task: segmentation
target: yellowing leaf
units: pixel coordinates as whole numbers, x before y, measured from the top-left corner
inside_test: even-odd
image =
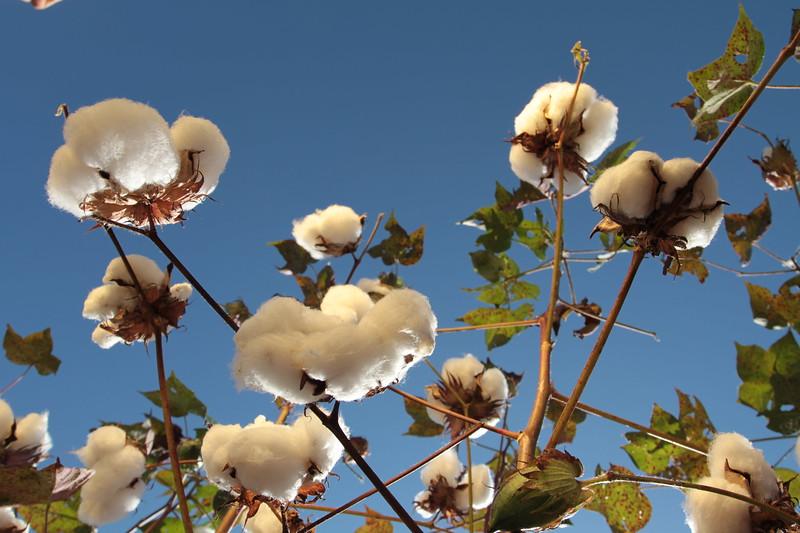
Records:
[[[649,521],[652,513],[652,505],[641,489],[640,485],[633,483],[612,483],[601,485],[596,485],[590,488],[594,494],[585,508],[603,514],[612,532],[617,533],[634,533],[644,528]],[[633,474],[629,469],[615,465],[611,465],[609,470],[625,474]],[[598,466],[596,470],[597,475],[602,474],[602,469]]]
[[[750,263],[752,252],[752,244],[760,239],[771,225],[771,211],[768,198],[765,194],[764,200],[751,212],[747,214],[726,214],[724,218],[727,235],[743,266]]]
[[[33,365],[40,375],[47,375],[56,373],[62,361],[52,354],[53,342],[49,328],[31,334],[23,338],[8,324],[4,338],[3,345],[7,359],[13,363],[21,365]]]

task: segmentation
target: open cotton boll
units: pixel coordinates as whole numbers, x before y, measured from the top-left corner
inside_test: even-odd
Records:
[[[91,335],[91,340],[102,349],[109,349],[124,340],[122,338],[106,330],[100,326],[96,326]]]
[[[334,204],[323,210],[317,210],[303,218],[294,221],[292,235],[296,242],[307,251],[317,260],[341,255],[350,251],[361,237],[363,219],[350,207]]]
[[[455,450],[452,447],[431,461],[421,472],[421,478],[424,485],[429,486],[435,482],[441,477],[449,487],[457,487],[460,477],[464,472],[464,466],[460,461]]]
[[[526,151],[521,144],[512,144],[509,153],[509,162],[514,173],[519,179],[537,187],[542,186],[542,181],[547,169],[543,161],[534,153]]]
[[[697,212],[676,224],[669,230],[671,234],[683,236],[687,239],[686,249],[708,246],[719,228],[723,217],[723,210],[721,205],[707,213]],[[665,162],[661,171],[662,178],[666,181],[662,194],[662,204],[667,204],[673,201],[678,190],[687,184],[693,174],[699,166],[697,162],[688,158],[676,158]],[[705,169],[693,186],[691,201],[685,206],[689,208],[713,208],[720,200],[717,181],[711,170]]]
[[[28,531],[28,525],[21,519],[17,518],[12,507],[8,506],[4,507],[0,507],[0,531],[8,533],[23,533]]]
[[[13,411],[9,405],[9,404],[0,398],[0,446],[11,436],[14,425],[14,416]]]
[[[545,112],[546,116],[550,119],[554,128],[560,126],[568,111],[571,102],[575,93],[575,84],[571,82],[562,82],[550,83],[542,88],[548,87],[549,99]],[[582,83],[578,89],[571,115],[571,122],[575,121],[594,103],[597,98],[597,93],[595,89],[586,83]]]
[[[173,146],[168,125],[158,112],[150,106],[126,99],[117,98],[103,101],[93,105],[80,108],[68,117],[64,126],[64,136],[66,143],[86,165],[108,173],[112,179],[130,191],[136,190],[149,183],[165,185],[176,176],[179,166],[179,159]]]
[[[476,380],[476,376],[484,371],[484,365],[476,358],[471,353],[459,358],[451,358],[446,361],[442,367],[442,375],[447,379],[451,379],[459,383],[465,388],[472,388]]]
[[[31,413],[25,416],[21,419],[17,420],[15,433],[16,439],[8,445],[8,450],[19,450],[26,449],[37,450],[37,453],[41,455],[46,454],[52,447],[52,440],[48,430],[48,425],[49,413],[47,411],[40,413]]]
[[[320,481],[325,478],[342,456],[344,448],[334,435],[323,424],[315,415],[304,414],[297,418],[292,426],[296,431],[298,436],[305,440],[304,448],[309,451],[309,459],[318,472],[312,477],[316,481]],[[340,416],[338,423],[348,438],[350,431]],[[327,414],[329,412],[322,410]]]
[[[207,473],[208,478],[213,482],[226,488],[230,488],[233,481],[227,468],[229,466],[228,453],[228,444],[243,430],[239,424],[234,425],[214,424],[205,434],[201,447],[201,454],[203,465]]]
[[[720,433],[715,436],[709,448],[708,459],[708,465],[711,476],[720,479],[725,479],[725,466],[726,460],[731,469],[749,474],[752,496],[758,500],[767,501],[774,499],[779,494],[779,487],[776,475],[769,462],[765,459],[762,451],[755,448],[749,440],[737,433]]]
[[[132,445],[126,445],[121,449],[99,458],[92,466],[96,474],[81,488],[82,498],[104,499],[115,493],[131,486],[133,482],[141,477],[145,470],[145,456],[139,449]]]
[[[658,182],[653,172],[653,168],[657,172],[661,172],[663,162],[657,154],[645,151],[636,151],[626,161],[608,169],[602,173],[591,189],[590,200],[594,209],[601,205],[611,214],[620,214],[629,218],[645,219],[653,210]]]
[[[156,263],[151,259],[142,255],[130,254],[127,258],[137,279],[143,288],[153,285],[163,285],[166,281],[166,275]],[[102,279],[103,283],[109,284],[121,280],[123,284],[132,285],[133,281],[124,263],[121,258],[117,257],[110,262]]]
[[[726,496],[705,491],[697,490],[688,490],[684,506],[687,524],[693,533],[751,533],[750,507],[748,503]],[[736,493],[745,496],[750,496],[745,488],[737,484],[713,476],[700,479],[698,484],[714,487]]]
[[[212,122],[204,118],[185,115],[178,118],[173,124],[170,131],[175,149],[179,151],[188,150],[192,152],[200,152],[193,156],[199,170],[203,177],[203,184],[199,192],[203,194],[210,194],[216,188],[220,176],[224,170],[230,155],[230,148],[225,138],[218,127]]]
[[[172,297],[182,301],[188,301],[193,291],[191,284],[187,283],[178,283],[170,286],[170,293]]]
[[[354,285],[336,285],[328,289],[328,290],[320,305],[320,310],[325,314],[333,316],[337,316],[343,320],[350,322],[358,322],[374,305],[372,300],[366,292]]]
[[[578,152],[588,163],[597,159],[611,144],[615,140],[618,124],[618,108],[609,100],[599,97],[587,107],[582,117],[584,132],[576,137],[575,141],[579,145]]]
[[[78,519],[82,522],[91,526],[98,527],[118,521],[137,508],[146,487],[145,483],[140,480],[131,486],[105,495],[100,495],[87,498],[82,494],[81,501],[78,511]]]
[[[392,291],[383,298],[365,315],[360,324],[369,327],[375,327],[385,335],[389,335],[399,351],[420,356],[428,356],[434,351],[437,323],[437,319],[432,310],[428,299],[422,294],[411,289],[397,289]]]
[[[86,197],[106,187],[109,183],[100,176],[96,170],[84,164],[69,146],[63,145],[54,152],[52,158],[46,186],[48,198],[52,205],[80,218],[88,214],[80,207]]]
[[[472,481],[472,509],[479,510],[487,507],[492,503],[494,484],[493,475],[489,467],[484,464],[474,466],[470,469]],[[463,512],[468,512],[469,508],[469,485],[458,488],[455,492],[455,499],[456,507]],[[470,481],[466,471],[461,480],[461,484],[466,484]]]
[[[262,503],[254,516],[246,520],[244,527],[244,531],[248,533],[283,533],[283,525],[268,504]]]
[[[507,380],[503,372],[496,368],[491,368],[484,371],[480,378],[481,391],[486,399],[498,401],[505,401],[508,397],[509,392]]]
[[[117,426],[107,425],[99,428],[91,432],[87,438],[86,445],[75,452],[83,463],[86,466],[91,468],[100,460],[109,455],[117,452],[123,449],[127,443],[127,436],[124,430]]]
[[[101,321],[107,320],[112,317],[121,309],[132,309],[138,304],[138,297],[133,287],[111,284],[109,285],[103,285],[94,289],[88,294],[84,304],[82,314],[84,318]]]
[[[414,506],[417,513],[425,519],[431,518],[436,513],[426,510],[422,505],[429,500],[431,496],[431,492],[428,490],[423,490],[416,495],[414,499]]]

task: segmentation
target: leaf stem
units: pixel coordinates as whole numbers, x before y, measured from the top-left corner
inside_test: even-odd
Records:
[[[360,254],[355,259],[350,271],[349,272],[345,281],[345,285],[351,283],[352,278],[363,259],[370,245],[374,239],[385,214],[381,211],[377,216],[370,234]]]
[[[34,365],[31,364],[26,367],[24,371],[5,386],[0,390],[0,397],[1,397],[10,390],[23,380],[28,373],[33,367]]]

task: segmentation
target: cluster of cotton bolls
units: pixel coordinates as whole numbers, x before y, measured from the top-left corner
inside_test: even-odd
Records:
[[[163,224],[182,221],[184,212],[193,208],[215,189],[229,157],[230,149],[218,127],[209,120],[187,115],[179,117],[170,127],[156,110],[145,104],[117,97],[78,109],[67,117],[64,127],[64,144],[53,154],[47,184],[47,193],[52,204],[78,217],[95,215],[140,226],[152,221]]]
[[[364,217],[358,214],[350,207],[334,204],[322,210],[317,210],[301,219],[293,221],[293,228],[292,235],[296,242],[310,254],[313,258],[318,260],[333,257],[337,257],[355,251],[361,236],[364,221]]]
[[[377,302],[373,302],[368,293],[353,285],[338,285],[330,288],[323,299],[319,310],[310,308],[290,297],[275,297],[264,303],[254,315],[243,323],[234,338],[237,350],[233,363],[234,376],[239,387],[275,394],[293,403],[305,404],[330,396],[342,401],[354,401],[402,379],[410,367],[422,358],[431,354],[434,348],[437,320],[426,297],[412,289],[397,289],[390,291]]]
[[[467,416],[495,426],[503,415],[509,392],[508,384],[503,372],[496,368],[488,368],[470,353],[460,358],[449,358],[442,367],[441,376],[446,382],[427,387],[427,397],[429,402],[456,412],[463,413],[464,408],[462,402],[467,405]],[[436,422],[447,426],[454,437],[461,433],[465,426],[464,421],[427,407],[428,416]],[[470,438],[476,438],[484,434],[487,430],[481,429],[472,434]]]
[[[165,333],[168,329],[178,327],[178,321],[183,314],[192,291],[191,285],[187,283],[179,283],[169,286],[170,277],[169,272],[162,271],[154,261],[141,255],[128,255],[127,259],[144,294],[147,301],[143,302],[135,283],[121,258],[115,258],[110,262],[102,279],[104,285],[91,290],[84,303],[83,316],[88,319],[101,321],[92,334],[92,340],[102,348],[107,349],[121,342],[145,341],[151,338],[158,332]]]
[[[723,433],[715,436],[709,450],[708,461],[710,475],[699,480],[699,484],[718,488],[765,502],[773,502],[780,496],[781,488],[775,473],[761,451],[757,449],[744,437],[736,433]],[[750,507],[748,503],[722,495],[699,490],[688,490],[684,507],[689,527],[693,533],[752,533]]]
[[[138,506],[146,485],[141,478],[145,470],[145,455],[135,446],[128,443],[125,431],[117,426],[104,426],[90,432],[85,446],[75,452],[86,467],[94,470],[95,474],[81,489],[81,500],[77,515],[81,522],[96,527],[119,520]]]
[[[451,448],[430,462],[421,472],[421,479],[426,489],[418,493],[414,500],[414,505],[418,513],[426,519],[438,512],[448,519],[459,517],[469,512],[470,506],[470,487],[469,480],[471,475],[471,492],[472,508],[476,510],[483,509],[489,506],[493,498],[494,482],[492,472],[486,464],[473,465],[469,473],[461,462],[455,450]]]
[[[627,235],[634,235],[642,231],[658,229],[664,237],[678,238],[686,249],[708,246],[716,233],[722,219],[724,202],[720,199],[716,177],[706,168],[694,184],[691,194],[681,205],[672,205],[681,189],[688,184],[693,174],[700,167],[697,162],[688,158],[678,158],[664,161],[655,153],[644,151],[636,151],[626,161],[603,172],[593,186],[591,192],[591,205]]]
[[[0,398],[0,465],[14,466],[26,464],[35,465],[45,459],[52,446],[52,440],[48,430],[49,415],[47,411],[40,413],[30,413],[16,420],[10,405]]]
[[[564,159],[565,172],[564,193],[566,197],[574,196],[587,188],[584,174],[589,163],[595,160],[608,148],[615,138],[618,124],[617,107],[610,101],[598,95],[595,89],[584,83],[579,86],[569,121],[566,116],[575,91],[575,84],[568,82],[552,82],[540,87],[514,121],[515,131],[509,156],[512,169],[519,178],[547,192],[551,192],[558,185],[556,144],[565,130]]]
[[[22,520],[17,518],[12,507],[0,507],[0,531],[7,533],[24,533],[29,531],[27,523]]]
[[[304,483],[323,481],[341,457],[343,448],[333,434],[314,416],[310,414],[298,417],[292,425],[276,424],[260,416],[247,426],[215,424],[206,433],[201,448],[201,455],[209,480],[225,490],[243,491],[249,490],[257,494],[285,501],[293,500]],[[339,424],[345,433],[350,433],[340,417]]]

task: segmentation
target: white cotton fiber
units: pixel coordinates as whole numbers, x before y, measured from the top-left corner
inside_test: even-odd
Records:
[[[447,380],[453,380],[460,384],[467,389],[473,388],[476,381],[476,376],[484,371],[484,365],[476,358],[471,354],[467,354],[459,358],[451,358],[446,361],[442,367],[442,376]]]
[[[48,430],[48,423],[49,415],[47,411],[40,413],[31,413],[16,421],[16,429],[15,433],[16,439],[8,445],[8,449],[13,450],[36,450],[39,455],[46,455],[52,447],[52,440]]]
[[[4,507],[0,507],[0,531],[7,533],[22,533],[28,531],[28,526],[22,519],[17,518],[12,507],[8,506]]]
[[[194,160],[198,163],[197,167],[203,176],[204,180],[200,193],[209,194],[213,192],[219,182],[219,178],[225,168],[230,155],[230,148],[225,138],[218,127],[212,122],[204,118],[185,115],[178,118],[173,124],[171,130],[172,140],[176,150],[180,151],[185,150],[198,153],[194,154]]]
[[[545,112],[546,116],[550,119],[554,127],[558,127],[566,117],[569,107],[571,101],[575,92],[575,84],[570,82],[556,82],[543,86],[549,88],[549,103],[546,108]],[[571,116],[571,122],[575,122],[597,99],[597,94],[596,90],[586,83],[582,83],[578,89],[573,106]]]
[[[320,481],[325,478],[342,456],[343,447],[333,434],[322,423],[315,415],[310,413],[299,416],[292,426],[299,438],[301,437],[305,442],[299,446],[308,451],[308,458],[318,472],[312,477],[316,481]],[[345,434],[349,436],[350,432],[340,416],[339,424]],[[326,410],[322,411],[328,414]]]
[[[723,217],[723,209],[721,205],[709,213],[696,213],[677,224],[670,230],[672,234],[683,236],[687,239],[686,249],[708,246],[719,228]],[[687,183],[700,164],[690,158],[677,158],[665,162],[662,171],[662,176],[666,183],[662,197],[662,203],[667,204],[674,200],[677,191]],[[692,193],[691,201],[686,206],[690,208],[713,208],[720,199],[718,189],[717,180],[710,170],[706,169],[695,183]]]
[[[230,476],[228,454],[228,444],[243,430],[239,424],[234,425],[214,424],[205,434],[201,447],[201,454],[203,465],[206,470],[208,478],[216,484],[222,486],[227,489],[231,487],[233,480]]]
[[[618,124],[618,109],[610,100],[600,97],[593,102],[584,112],[582,120],[584,132],[575,139],[579,146],[578,152],[588,163],[596,160],[611,144],[615,140]]]
[[[513,171],[517,176],[520,179],[538,187],[542,186],[542,180],[547,170],[545,164],[533,153],[527,152],[521,144],[512,144],[509,153],[509,162]]]
[[[507,400],[509,392],[507,379],[501,370],[495,368],[491,368],[484,371],[480,378],[480,384],[484,397],[490,400],[503,401]]]
[[[15,418],[12,410],[8,403],[0,398],[0,446],[11,436]]]
[[[426,411],[430,419],[437,423],[437,424],[444,425],[446,421],[446,415],[443,413],[429,407],[426,407]],[[434,397],[432,389],[426,389],[426,397],[427,401],[435,405],[449,410],[450,408],[440,401]]]
[[[752,443],[740,434],[734,433],[720,433],[715,436],[709,448],[708,461],[710,476],[719,479],[724,479],[726,459],[731,469],[749,474],[750,478],[750,487],[754,498],[764,501],[768,501],[776,497],[780,491],[776,475],[769,463],[764,457],[763,452],[753,447]]]
[[[86,165],[81,161],[70,147],[63,145],[53,153],[46,188],[49,200],[52,205],[68,212],[79,218],[92,213],[86,213],[80,206],[88,196],[106,187],[109,183],[101,177],[96,170]]]
[[[135,274],[137,279],[143,288],[153,285],[163,285],[167,279],[165,274],[153,260],[144,256],[135,254],[130,254],[127,258]],[[133,281],[124,263],[121,258],[117,257],[110,262],[102,279],[103,283],[107,284],[120,280],[125,284],[132,285]]]
[[[644,151],[636,151],[625,162],[605,170],[592,187],[590,198],[593,209],[602,204],[611,214],[620,214],[629,218],[645,219],[652,212],[655,205],[655,195],[658,183],[652,169],[659,173],[663,165],[661,158],[655,153]]]
[[[437,321],[426,296],[411,289],[396,289],[385,296],[367,313],[359,324],[363,326],[375,327],[376,333],[386,335],[391,341],[397,345],[399,350],[419,356],[428,356],[434,351]]]
[[[173,146],[168,125],[156,110],[144,104],[125,99],[116,98],[103,101],[93,105],[80,108],[68,117],[64,126],[64,136],[66,143],[87,166],[107,172],[113,180],[130,191],[136,190],[148,183],[166,185],[176,176],[179,166],[179,159]]]
[[[321,303],[320,309],[325,314],[333,316],[337,316],[343,320],[350,322],[358,322],[374,305],[372,300],[365,291],[354,285],[337,285],[330,288],[327,292]]]
[[[357,243],[360,238],[362,230],[362,218],[350,207],[334,204],[323,210],[317,210],[303,218],[294,221],[292,235],[296,242],[307,251],[314,258],[319,260],[339,254],[333,254],[326,250],[326,246],[342,247]]]
[[[98,527],[121,520],[129,513],[135,511],[147,486],[139,479],[130,487],[126,487],[109,494],[105,497],[82,498],[78,511],[78,519],[82,522],[91,526]]]
[[[689,490],[686,494],[684,509],[686,516],[686,521],[693,533],[751,533],[750,514],[750,507],[748,503],[726,496],[705,491],[697,490]],[[713,487],[736,493],[745,496],[749,496],[746,489],[741,486],[716,477],[706,477],[699,480],[699,484]]]
[[[414,499],[414,506],[417,513],[425,519],[431,518],[434,514],[434,512],[430,512],[421,506],[430,498],[431,494],[430,490],[423,490],[416,495]]]
[[[441,478],[449,486],[455,488],[459,483],[461,476],[464,472],[464,466],[459,459],[455,449],[450,448],[431,461],[421,472],[421,479],[424,486],[429,487],[434,483]]]
[[[244,527],[245,532],[250,533],[283,533],[283,525],[269,505],[265,503],[262,503],[253,517],[246,520]]]
[[[124,430],[117,426],[107,425],[99,428],[91,432],[87,438],[86,445],[75,452],[86,467],[92,468],[96,462],[105,457],[121,450],[127,445],[127,436]]]
[[[112,284],[97,287],[89,293],[84,303],[82,314],[84,318],[95,320],[102,321],[112,318],[120,309],[132,309],[138,304],[138,296],[136,290],[131,287]]]
[[[472,508],[476,510],[484,509],[490,505],[493,498],[494,482],[492,472],[488,466],[484,464],[475,465],[471,468],[472,488]],[[469,490],[468,485],[463,487],[458,488],[455,493],[455,499],[456,507],[461,511],[466,513],[469,509]],[[466,471],[460,480],[461,484],[468,484],[469,478]]]
[[[193,291],[191,284],[183,282],[175,284],[170,287],[170,293],[172,297],[178,300],[183,301],[188,301]]]

